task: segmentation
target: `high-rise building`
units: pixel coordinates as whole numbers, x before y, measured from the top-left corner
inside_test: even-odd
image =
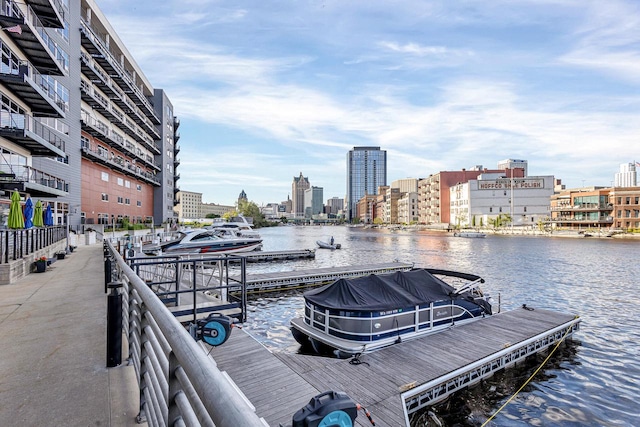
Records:
[[[178,121],[168,98],[162,89],[154,89],[94,0],[28,1],[4,0],[0,16],[3,65],[0,70],[0,90],[2,98],[0,141],[0,170],[3,174],[2,189],[17,189],[26,196],[35,197],[52,206],[56,223],[62,223],[69,219],[70,224],[112,223],[126,218],[130,222],[153,222],[157,224],[174,220],[177,187]]]
[[[347,155],[347,173],[346,218],[350,221],[356,217],[356,212],[358,201],[366,195],[376,195],[378,187],[387,185],[387,152],[379,147],[354,147]]]
[[[332,214],[339,214],[344,208],[344,199],[336,197],[331,197],[333,198],[328,199],[326,205],[328,209],[327,213]]]
[[[318,215],[324,213],[323,204],[323,187],[311,186],[309,189],[305,190],[304,197],[304,212],[305,218],[311,218],[315,215]]]
[[[637,164],[633,163],[620,164],[620,171],[615,174],[615,187],[633,187],[637,186],[637,180],[636,165]]]
[[[292,185],[292,213],[294,217],[304,215],[304,200],[305,190],[310,189],[310,184],[307,177],[303,176],[301,171],[299,177],[294,177]]]

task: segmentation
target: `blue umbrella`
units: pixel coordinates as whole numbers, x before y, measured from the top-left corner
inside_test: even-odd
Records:
[[[33,203],[31,198],[27,198],[24,209],[24,227],[27,229],[33,227],[33,216],[34,208]]]
[[[19,229],[24,228],[24,219],[20,203],[20,195],[18,191],[14,191],[11,196],[10,209],[8,220],[8,227],[12,229]]]
[[[52,226],[54,225],[53,216],[51,208],[51,205],[47,205],[47,207],[45,213],[44,224],[47,226]]]

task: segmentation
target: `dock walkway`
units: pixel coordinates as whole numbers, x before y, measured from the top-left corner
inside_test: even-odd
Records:
[[[104,292],[104,279],[101,244],[87,246],[80,246],[72,253],[50,265],[44,273],[32,273],[12,284],[0,286],[0,403],[0,426],[34,426],[38,425],[59,426],[141,426],[134,421],[138,411],[139,393],[133,366],[122,365],[106,369],[106,320],[107,296]]]
[[[452,328],[436,334],[394,345],[360,357],[361,364],[355,365],[346,360],[307,355],[270,352],[242,331],[234,333],[224,345],[213,350],[212,354],[221,370],[225,370],[243,392],[256,407],[256,413],[273,425],[290,423],[294,413],[307,404],[313,396],[329,390],[346,392],[354,401],[366,407],[371,412],[378,426],[396,426],[405,424],[405,407],[416,410],[428,403],[428,399],[443,397],[442,393],[434,395],[433,389],[441,391],[443,386],[453,393],[455,386],[462,388],[471,383],[444,376],[458,371],[473,375],[477,363],[488,364],[495,369],[486,373],[491,374],[540,350],[543,345],[528,345],[528,341],[540,339],[547,347],[558,341],[558,334],[551,331],[566,329],[577,322],[575,316],[546,310],[533,310],[518,309]],[[504,354],[512,350],[519,355],[505,363]],[[364,426],[371,425],[361,413],[357,419],[358,425]],[[434,381],[431,389],[422,387]],[[555,340],[546,339],[548,335],[555,336]]]

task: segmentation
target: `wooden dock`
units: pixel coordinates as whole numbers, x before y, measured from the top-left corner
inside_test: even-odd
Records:
[[[315,258],[315,249],[302,249],[300,250],[270,251],[256,251],[233,254],[236,256],[244,257],[248,262],[271,262],[276,261],[291,260]]]
[[[390,263],[385,263],[355,266],[321,268],[313,269],[295,270],[283,272],[263,273],[247,274],[246,285],[248,291],[261,292],[276,290],[283,290],[301,287],[314,286],[330,283],[341,278],[349,278],[360,277],[372,274],[382,274],[391,273],[397,271],[407,271],[415,266],[411,263],[392,262]],[[229,278],[232,281],[240,281],[240,278],[234,276]]]
[[[360,357],[361,364],[351,364],[349,360],[297,354],[272,353],[244,332],[236,330],[225,345],[212,349],[212,355],[221,370],[225,370],[256,408],[256,413],[273,426],[290,424],[294,413],[306,405],[313,396],[329,390],[344,392],[371,412],[377,426],[409,425],[409,416],[423,407],[428,407],[454,393],[555,344],[578,329],[580,319],[574,315],[539,309],[531,310],[521,308],[462,325],[428,336],[394,345]],[[360,426],[371,426],[361,412],[355,423]]]

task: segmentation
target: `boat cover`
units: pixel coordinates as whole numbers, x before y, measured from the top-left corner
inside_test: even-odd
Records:
[[[378,275],[372,275],[351,279],[340,279],[333,283],[320,288],[309,291],[304,294],[304,298],[313,304],[329,309],[355,311],[382,311],[409,307],[443,300],[460,299],[458,298],[469,299],[467,293],[459,295],[455,294],[455,288],[434,276],[424,269],[416,269],[409,271]]]

